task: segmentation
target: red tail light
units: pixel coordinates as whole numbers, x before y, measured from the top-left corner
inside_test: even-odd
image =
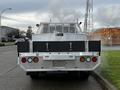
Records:
[[[34,63],[38,63],[39,59],[38,57],[34,57],[33,60]]]
[[[92,61],[95,62],[97,61],[97,57],[92,57]]]
[[[84,62],[85,61],[85,57],[81,56],[80,58],[80,62]]]
[[[26,63],[26,61],[27,61],[25,57],[24,56],[21,60],[22,63]]]

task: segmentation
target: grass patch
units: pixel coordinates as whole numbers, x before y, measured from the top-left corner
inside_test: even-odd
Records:
[[[103,60],[104,60],[101,66],[101,71],[102,69],[101,74],[106,78],[120,90],[120,51],[106,51],[108,52],[103,52],[102,54],[104,58]]]
[[[4,46],[6,45],[0,42],[0,46]]]
[[[14,42],[0,42],[0,46],[7,46],[14,45],[16,43]]]

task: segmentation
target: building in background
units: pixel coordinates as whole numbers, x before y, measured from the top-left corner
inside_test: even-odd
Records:
[[[101,39],[102,40],[102,44],[105,45],[120,45],[120,28],[102,28],[98,29],[94,32],[91,34],[91,38],[94,39]]]
[[[8,41],[14,39],[14,37],[15,37],[13,33],[17,33],[19,36],[19,29],[14,28],[6,26],[1,26],[0,29],[0,41]]]

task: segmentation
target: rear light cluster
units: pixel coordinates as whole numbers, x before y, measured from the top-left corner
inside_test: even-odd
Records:
[[[81,56],[80,58],[80,62],[97,62],[97,57],[93,56],[94,57],[90,56]]]
[[[33,63],[31,62],[38,63],[39,62],[39,58],[37,57],[22,57],[21,62],[24,63],[28,62],[29,63]]]

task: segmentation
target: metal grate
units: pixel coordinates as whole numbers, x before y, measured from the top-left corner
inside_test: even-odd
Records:
[[[89,52],[100,52],[101,50],[101,41],[89,41],[88,44]]]
[[[18,42],[17,44],[17,48],[18,52],[29,52],[30,51],[29,42],[27,41],[23,42]]]
[[[44,42],[40,41],[42,42],[38,41],[34,41],[33,44],[33,52],[85,52],[85,41],[42,41]]]

